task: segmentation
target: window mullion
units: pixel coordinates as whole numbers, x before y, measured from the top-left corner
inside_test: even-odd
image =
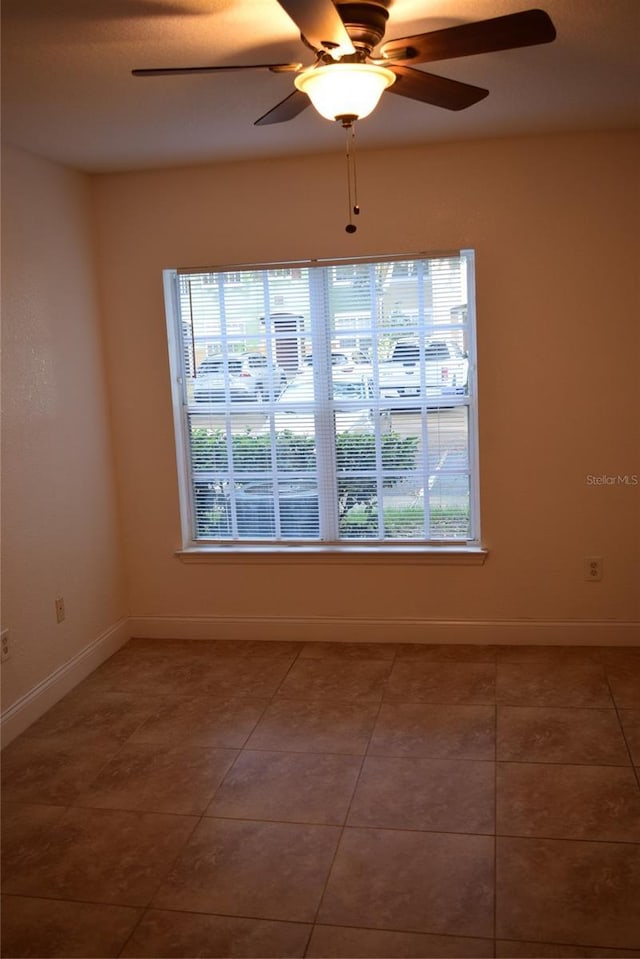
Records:
[[[237,500],[237,492],[233,446],[232,416],[230,404],[230,388],[227,376],[226,378],[225,387],[225,397],[224,426],[227,457],[228,484],[227,495],[228,510],[232,534],[234,537],[238,536]],[[222,356],[225,364],[229,363],[229,347],[227,335],[226,308],[224,286],[224,274],[220,274],[217,279],[218,299],[220,322],[220,330],[222,350]]]
[[[467,425],[469,441],[468,454],[469,482],[470,486],[469,495],[469,535],[472,540],[480,541],[480,515],[479,492],[478,412],[476,372],[477,368],[475,331],[476,327],[475,304],[475,256],[473,250],[464,250],[460,253],[465,272],[467,311],[466,319],[468,360],[467,417]]]
[[[427,304],[425,294],[425,264],[421,260],[418,264],[417,273],[417,296],[419,321],[420,391],[421,396],[420,411],[421,418],[420,431],[422,453],[421,458],[423,481],[424,532],[426,539],[430,539],[431,535],[429,446],[428,428],[429,404],[427,393],[425,358],[426,339],[425,330],[427,323]]]
[[[164,278],[164,291],[166,307],[168,337],[172,375],[171,380],[174,414],[174,424],[176,439],[176,459],[177,463],[181,521],[184,542],[196,540],[195,509],[193,491],[190,440],[190,426],[187,403],[183,341],[182,316],[180,306],[180,278],[176,271],[166,271]]]
[[[379,403],[380,405],[379,376],[377,350],[374,350],[375,358],[373,368],[372,385],[376,404],[373,409],[374,417],[374,425],[376,500],[377,512],[378,536],[381,540],[385,536],[384,516],[384,465],[382,457],[382,442]],[[371,304],[370,317],[372,341],[378,343],[379,327],[378,319],[379,313],[376,279],[376,264],[371,263],[369,267],[369,285]]]
[[[336,541],[339,537],[337,468],[335,438],[335,421],[332,394],[331,337],[328,287],[329,272],[327,268],[314,268],[309,270],[311,325],[315,408],[314,412],[316,445],[320,538],[326,541]]]
[[[274,534],[276,539],[281,539],[280,492],[279,472],[275,428],[269,430],[271,458],[271,487],[273,496]],[[270,300],[269,272],[264,271],[262,275],[264,319],[267,355],[270,359],[274,354],[273,346],[271,309]],[[270,365],[270,372],[268,396],[269,408],[269,423],[273,423],[272,402],[274,384]]]

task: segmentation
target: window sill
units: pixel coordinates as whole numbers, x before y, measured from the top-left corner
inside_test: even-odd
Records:
[[[488,556],[488,550],[482,546],[464,545],[432,546],[428,545],[368,545],[346,546],[334,544],[302,545],[264,545],[231,543],[223,545],[190,547],[176,551],[175,555],[181,562],[189,564],[217,563],[232,564],[290,563],[367,564],[380,565],[384,564],[447,565],[484,565]]]

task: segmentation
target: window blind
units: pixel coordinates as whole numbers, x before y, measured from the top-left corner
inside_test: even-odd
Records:
[[[179,410],[176,420],[186,544],[220,542],[453,543],[478,541],[473,254],[470,250],[444,255],[167,272],[167,308],[173,373]]]

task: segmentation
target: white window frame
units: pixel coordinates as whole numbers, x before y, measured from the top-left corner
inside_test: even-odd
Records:
[[[282,264],[253,264],[246,266],[207,267],[206,271],[190,270],[165,270],[163,275],[174,420],[182,545],[175,551],[183,560],[200,562],[204,560],[229,559],[230,553],[241,557],[247,553],[290,555],[293,550],[297,555],[334,556],[395,554],[407,557],[412,561],[473,564],[485,562],[487,554],[480,537],[480,514],[475,304],[475,267],[474,250],[461,250],[448,253],[425,253],[359,258],[347,261],[304,261]],[[320,501],[320,527],[324,534],[323,540],[299,542],[282,540],[269,540],[258,543],[235,540],[210,542],[196,539],[189,441],[189,410],[185,398],[184,379],[185,375],[183,334],[179,294],[180,277],[190,273],[282,270],[288,271],[319,266],[325,267],[432,258],[461,255],[466,261],[468,297],[467,318],[469,375],[469,395],[466,403],[468,416],[469,502],[472,535],[466,540],[337,540],[336,511],[330,506],[337,501],[337,480],[334,448],[327,458],[318,457],[318,486],[324,491]],[[331,333],[322,322],[312,325],[316,402],[327,392],[330,378]],[[310,284],[321,272],[309,269]],[[423,439],[427,429],[425,416],[422,423]],[[319,304],[323,294],[311,299]],[[425,480],[428,470],[425,462]]]

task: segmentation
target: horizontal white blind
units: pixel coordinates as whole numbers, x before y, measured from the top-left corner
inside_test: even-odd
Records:
[[[174,373],[181,385],[178,446],[184,453],[191,542],[241,541],[272,542],[477,542],[475,438],[473,266],[472,252],[429,257],[246,268],[172,273],[173,289],[167,304],[173,338]]]

